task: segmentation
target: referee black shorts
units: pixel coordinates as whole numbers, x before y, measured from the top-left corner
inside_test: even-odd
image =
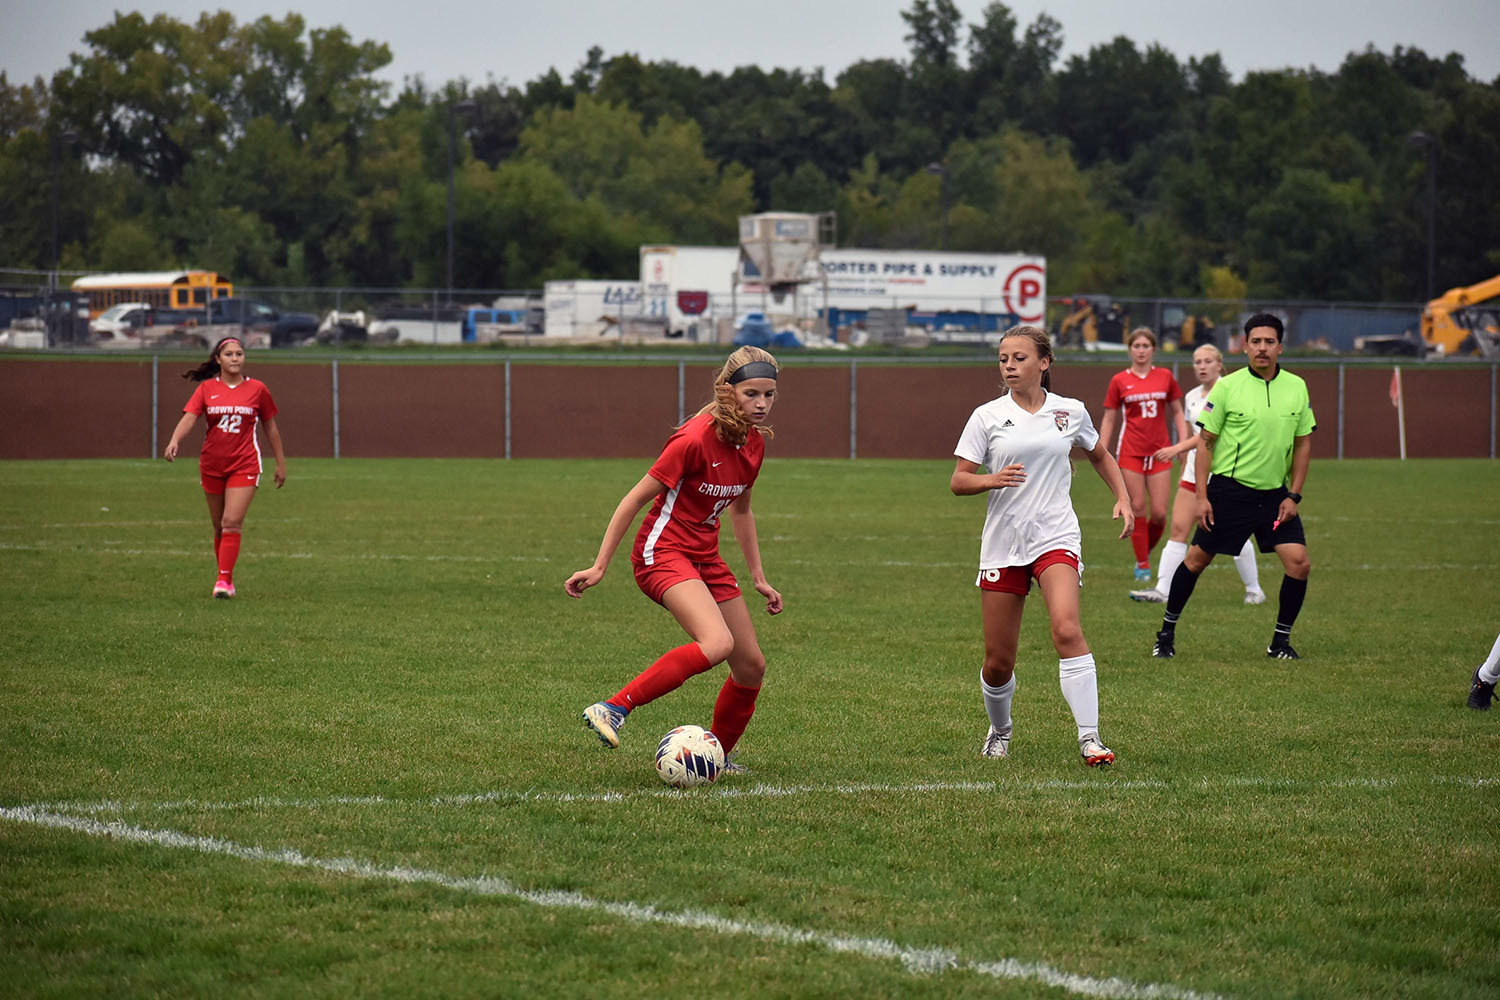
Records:
[[[1210,478],[1206,495],[1212,507],[1214,528],[1206,531],[1200,524],[1191,542],[1210,553],[1237,555],[1252,534],[1255,538],[1260,552],[1270,553],[1280,544],[1306,544],[1301,518],[1295,517],[1274,528],[1280,505],[1290,492],[1283,486],[1268,491],[1250,488],[1227,476],[1215,475]]]

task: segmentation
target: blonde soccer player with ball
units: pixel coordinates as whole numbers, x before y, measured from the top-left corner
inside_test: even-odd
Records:
[[[676,689],[692,677],[726,661],[730,671],[714,705],[711,729],[727,756],[750,723],[765,671],[765,662],[748,609],[735,577],[718,552],[720,517],[728,514],[755,589],[765,600],[769,615],[782,611],[782,596],[767,582],[762,566],[750,497],[772,432],[766,423],[776,398],[779,370],[773,355],[748,345],[732,353],[714,379],[713,399],[671,435],[653,466],[616,506],[593,565],[569,576],[564,591],[575,599],[601,581],[618,546],[643,507],[651,506],[635,538],[631,559],[639,589],[670,612],[692,641],[668,651],[611,697],[586,707],[583,719],[607,748],[619,746],[619,733],[630,712]],[[729,763],[726,772],[742,769]]]

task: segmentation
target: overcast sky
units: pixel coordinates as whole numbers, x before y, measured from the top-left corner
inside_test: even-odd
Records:
[[[463,0],[300,0],[296,5],[228,0],[216,4],[168,0],[132,5],[113,0],[3,0],[0,65],[13,85],[66,68],[70,53],[86,51],[83,33],[111,22],[116,10],[168,15],[191,24],[204,9],[229,9],[240,22],[298,11],[310,28],[342,25],[354,39],[387,43],[394,60],[380,76],[399,86],[404,78],[422,76],[432,89],[461,76],[479,85],[491,77],[521,86],[554,67],[566,77],[596,43],[609,55],[631,52],[648,61],[669,60],[703,69],[727,71],[744,64],[823,71],[829,83],[853,60],[907,57],[906,27],[899,14],[912,0],[757,0],[730,4],[708,0],[625,3],[614,0]],[[1237,80],[1247,71],[1293,67],[1335,71],[1348,53],[1372,46],[1387,54],[1397,45],[1419,48],[1434,58],[1460,52],[1471,77],[1486,82],[1500,77],[1500,4],[1495,0],[1015,0],[1009,4],[1022,30],[1044,11],[1063,25],[1064,59],[1123,34],[1142,47],[1156,41],[1182,60],[1218,52]],[[966,24],[978,23],[989,0],[956,0]]]

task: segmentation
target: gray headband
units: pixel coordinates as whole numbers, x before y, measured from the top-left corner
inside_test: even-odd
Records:
[[[778,376],[778,371],[775,365],[764,361],[753,361],[745,364],[736,369],[727,379],[727,383],[732,385],[751,378],[769,378],[775,380]]]

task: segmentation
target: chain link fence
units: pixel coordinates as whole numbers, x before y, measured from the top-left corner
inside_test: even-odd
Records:
[[[701,342],[726,345],[734,341],[749,314],[764,309],[758,296],[710,296],[686,325],[646,314],[639,299],[582,316],[552,317],[542,290],[236,286],[234,297],[247,303],[229,324],[207,316],[157,325],[146,319],[124,329],[104,330],[85,302],[65,288],[72,275],[0,270],[0,347],[70,350],[116,350],[203,347],[232,332],[256,347],[288,348],[396,343],[436,347],[501,341],[529,346],[577,343]],[[1257,312],[1271,312],[1284,320],[1288,349],[1337,355],[1423,356],[1419,326],[1422,304],[1126,297],[1096,294],[1049,296],[1043,323],[1061,349],[1122,350],[1130,330],[1143,325],[1155,331],[1164,350],[1188,350],[1207,342],[1231,352],[1238,349],[1244,319]],[[820,296],[810,290],[764,316],[773,329],[796,334],[803,343],[858,346],[881,343],[916,348],[931,344],[993,346],[1003,331],[1021,320],[1002,298],[924,302],[922,309],[899,300],[873,301],[863,310],[825,308]],[[573,336],[547,336],[563,328]]]

